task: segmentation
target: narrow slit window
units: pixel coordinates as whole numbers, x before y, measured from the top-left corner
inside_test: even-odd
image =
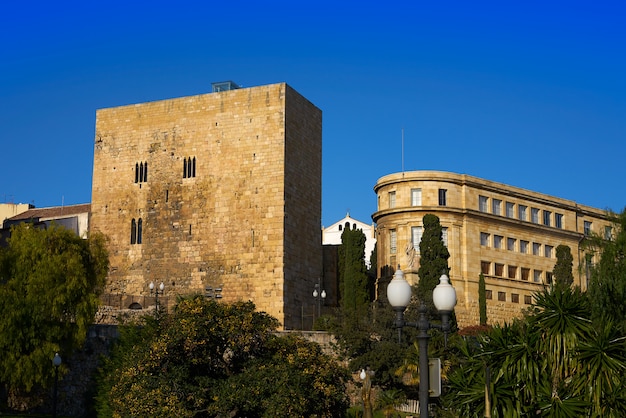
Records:
[[[133,218],[131,222],[131,228],[130,243],[131,245],[136,244],[137,234],[137,229],[136,220]]]
[[[142,244],[142,218],[139,218],[137,222],[137,244]]]

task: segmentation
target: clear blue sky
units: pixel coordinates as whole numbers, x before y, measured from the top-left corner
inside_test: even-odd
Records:
[[[126,1],[10,1],[0,7],[0,202],[33,203],[39,207],[90,202],[95,110],[101,108],[210,92],[211,82],[231,80],[248,87],[285,81],[323,110],[323,224],[327,226],[342,218],[348,209],[355,219],[370,222],[377,205],[373,187],[379,177],[402,170],[401,133],[404,128],[404,170],[441,170],[468,174],[577,201],[583,204],[620,211],[626,206],[626,7],[623,2],[531,1],[375,1],[260,1],[136,2]]]

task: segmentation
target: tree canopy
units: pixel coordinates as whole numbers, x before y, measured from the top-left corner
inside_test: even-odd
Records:
[[[339,272],[340,294],[340,303],[345,317],[358,316],[362,316],[369,307],[370,300],[368,288],[368,277],[364,257],[366,237],[362,230],[358,229],[351,229],[349,223],[347,223],[342,233],[342,243],[339,248]]]
[[[93,233],[86,241],[63,227],[53,225],[45,229],[40,229],[31,224],[22,224],[12,228],[7,248],[0,248],[0,353],[0,379],[13,391],[29,391],[36,386],[45,386],[50,383],[53,375],[52,360],[56,352],[66,355],[81,345],[86,337],[88,326],[93,323],[98,304],[98,297],[103,288],[108,268],[108,258],[104,236]]]
[[[601,326],[592,322],[587,295],[577,287],[566,287],[554,285],[536,294],[532,311],[524,318],[495,327],[473,338],[453,339],[456,345],[453,349],[462,353],[448,379],[449,389],[442,399],[444,405],[459,416],[474,417],[485,417],[485,387],[488,369],[491,377],[488,387],[491,397],[491,417],[543,416],[548,417],[626,417],[626,380],[624,376],[626,369],[626,338],[623,328],[608,324]]]
[[[420,251],[420,266],[418,270],[419,281],[417,287],[417,296],[420,301],[425,303],[429,310],[431,317],[439,317],[433,303],[433,290],[439,283],[439,279],[443,273],[449,274],[448,260],[450,256],[449,252],[444,243],[442,237],[442,229],[438,216],[431,214],[426,214],[423,218],[423,234],[419,245]]]
[[[591,308],[594,319],[599,321],[603,319],[620,323],[626,322],[626,306],[624,302],[626,296],[626,208],[622,213],[613,217],[613,232],[610,237],[595,235],[587,237],[587,255],[595,254],[597,261],[591,269],[591,276],[588,291],[591,303]]]
[[[557,260],[554,267],[553,272],[554,279],[557,284],[567,286],[572,285],[574,280],[573,270],[573,257],[569,246],[561,244],[556,247],[556,256]]]
[[[120,340],[103,369],[97,403],[99,416],[170,417],[284,417],[301,416],[342,417],[347,407],[345,391],[346,371],[320,349],[318,344],[296,337],[277,336],[274,331],[278,325],[277,320],[264,313],[258,312],[250,301],[229,305],[197,295],[180,299],[172,313],[164,313],[157,318],[149,319],[140,327],[133,324],[123,327]]]

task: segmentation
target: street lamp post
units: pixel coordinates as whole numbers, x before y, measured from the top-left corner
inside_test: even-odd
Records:
[[[150,292],[150,296],[155,296],[155,304],[157,312],[158,314],[159,308],[159,295],[163,295],[164,291],[164,284],[162,281],[156,290],[154,282],[150,282],[149,287]]]
[[[320,317],[321,315],[321,304],[322,300],[325,300],[326,296],[326,292],[322,287],[321,282],[321,278],[318,278],[318,282],[319,283],[315,284],[315,287],[313,291],[313,296],[316,300],[317,304],[317,316]]]
[[[374,374],[374,372],[369,369],[362,369],[359,376],[363,381],[362,396],[363,400],[364,410],[363,418],[372,418],[373,416],[371,400],[371,379]]]
[[[411,285],[404,279],[404,274],[399,266],[387,288],[387,295],[389,302],[396,312],[396,319],[394,325],[398,330],[398,336],[400,340],[402,327],[408,326],[417,328],[418,332],[419,362],[420,383],[419,388],[419,402],[420,418],[428,418],[429,384],[428,346],[430,337],[428,331],[433,328],[441,329],[444,333],[445,341],[450,330],[449,317],[456,304],[456,292],[449,282],[448,276],[444,273],[440,278],[440,282],[433,291],[433,301],[442,318],[441,326],[430,323],[427,314],[428,310],[423,301],[420,303],[418,321],[414,323],[404,321],[404,312],[411,299]]]
[[[58,385],[58,369],[62,362],[62,359],[57,351],[53,359],[53,364],[55,371],[55,377],[53,391],[53,418],[57,418],[57,407]]]

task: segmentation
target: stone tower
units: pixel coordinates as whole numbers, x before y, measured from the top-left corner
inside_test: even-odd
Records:
[[[311,292],[322,270],[321,221],[321,111],[285,83],[281,83],[97,110],[96,117],[91,228],[105,233],[110,239],[110,270],[107,283],[105,303],[122,308],[150,305],[148,283],[165,283],[163,303],[172,303],[177,295],[204,292],[206,287],[222,288],[223,301],[252,300],[257,307],[280,320],[285,329],[300,328],[302,306],[310,304]]]

